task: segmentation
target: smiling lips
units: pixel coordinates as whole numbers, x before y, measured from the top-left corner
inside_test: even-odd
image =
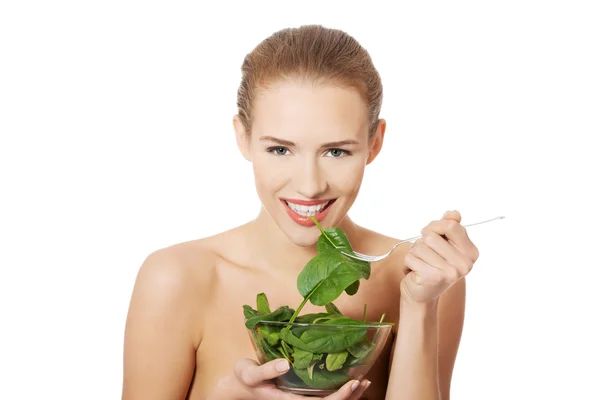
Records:
[[[331,208],[331,206],[335,201],[335,199],[331,200],[308,200],[286,199],[281,199],[286,211],[293,221],[302,226],[313,226],[314,223],[310,217],[313,216],[320,222],[326,215]]]

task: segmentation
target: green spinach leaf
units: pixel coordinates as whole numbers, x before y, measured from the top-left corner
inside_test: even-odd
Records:
[[[297,286],[300,293],[305,299],[309,298],[312,304],[322,306],[332,302],[345,290],[349,295],[353,295],[358,291],[360,279],[370,279],[370,263],[356,260],[345,255],[341,252],[353,252],[352,248],[344,232],[338,228],[330,228],[324,231],[317,220],[313,218],[322,233],[317,242],[317,248],[318,254],[308,262],[297,278]]]
[[[317,241],[316,248],[318,252],[321,252],[332,249],[336,249],[340,251],[344,251],[348,252],[353,250],[347,237],[343,231],[339,228],[330,228],[323,230],[317,222],[317,225],[321,231],[321,235]]]
[[[329,353],[326,358],[326,367],[328,371],[334,371],[338,370],[342,368],[348,356],[348,351],[344,351],[336,353]]]
[[[357,358],[362,358],[368,354],[373,350],[375,346],[373,342],[372,342],[366,338],[361,341],[347,348],[348,352],[353,356]]]
[[[338,314],[342,315],[342,313],[336,305],[332,302],[325,306],[327,313],[332,314]]]
[[[280,339],[279,331],[280,333],[281,328],[270,326],[262,325],[258,327],[258,331],[260,334],[270,345],[275,346],[278,342]]]
[[[270,361],[275,359],[284,357],[282,353],[263,339],[260,343],[266,357],[266,361]]]
[[[323,306],[332,302],[340,296],[342,292],[348,288],[360,279],[368,279],[370,276],[370,267],[368,263],[351,259],[334,250],[328,250],[316,255],[305,267],[298,276],[297,282],[298,290],[303,297],[309,298],[311,303],[318,306]],[[356,286],[350,287],[351,294]]]
[[[266,293],[261,293],[257,295],[257,309],[259,313],[264,314],[262,315],[271,313],[268,300],[265,294]]]
[[[320,318],[329,316],[331,314],[327,313],[312,313],[310,314],[306,314],[297,317],[296,322],[299,323],[312,324],[316,320]]]
[[[333,371],[329,371],[319,368],[317,364],[312,364],[308,369],[293,369],[294,373],[307,385],[310,387],[320,389],[336,389],[345,383],[349,380],[347,374],[342,371],[344,370]]]
[[[249,319],[259,314],[258,313],[258,312],[248,305],[244,305],[243,308],[244,313],[244,317],[247,319]]]
[[[345,290],[348,295],[352,296],[357,293],[360,285],[360,281],[358,280],[356,281],[347,287],[346,288]]]
[[[320,330],[308,330],[303,333],[299,339],[302,346],[307,350],[316,353],[335,353],[343,350],[358,343],[364,338],[368,328],[355,327],[345,328],[341,327],[332,332],[324,332]]]
[[[297,348],[295,348],[292,355],[294,362],[293,367],[299,369],[303,369],[308,367],[313,360],[314,354],[311,352],[307,351]]]
[[[266,321],[279,322],[288,321],[295,312],[287,306],[282,306],[274,311],[268,314],[259,314],[247,319],[245,324],[247,328],[252,329],[260,321]]]

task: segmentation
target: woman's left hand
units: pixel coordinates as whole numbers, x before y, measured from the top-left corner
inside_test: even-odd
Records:
[[[478,250],[468,237],[466,230],[460,223],[462,217],[458,211],[450,211],[445,214],[441,220],[433,221],[426,226],[420,233],[424,236],[413,243],[404,259],[404,268],[405,276],[401,284],[401,291],[402,299],[410,302],[425,303],[436,300],[440,296],[450,287],[469,273],[479,256]]]

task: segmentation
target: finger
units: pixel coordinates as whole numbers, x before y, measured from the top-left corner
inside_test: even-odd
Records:
[[[408,254],[411,254],[420,259],[431,266],[436,268],[443,269],[448,267],[448,261],[437,252],[428,245],[425,241],[425,237],[422,237],[414,242],[408,249]],[[451,245],[446,242],[445,244],[451,248],[449,249],[454,249]],[[406,273],[410,272],[405,265],[405,271]],[[445,242],[445,240],[440,237],[441,240]],[[428,235],[432,235],[429,232]]]
[[[283,391],[278,388],[273,384],[265,384],[265,385],[254,388],[252,390],[253,399],[257,398],[263,400],[304,400],[309,398],[288,392]]]
[[[431,221],[426,227],[421,230],[421,233],[423,236],[430,232],[434,232],[440,235],[444,235],[450,240],[456,244],[459,245],[461,241],[464,241],[466,234],[466,230],[457,220],[443,218],[440,220]]]
[[[459,222],[451,219],[443,219],[439,221],[433,221],[424,228],[421,232],[424,237],[427,233],[434,232],[441,236],[445,236],[450,244],[457,248],[460,252],[467,256],[474,261],[478,256],[478,251],[470,239],[466,230]]]
[[[428,281],[438,281],[440,276],[443,274],[441,270],[437,268],[433,267],[417,257],[410,253],[407,253],[404,259],[405,267],[407,271],[407,277],[411,277],[416,284],[420,285]]]
[[[418,240],[414,245],[409,248],[408,252],[413,255],[422,260],[428,264],[434,267],[442,269],[447,267],[447,261],[437,252],[424,242],[426,240]],[[446,245],[452,247],[450,244],[446,243]],[[445,242],[446,241],[440,238],[441,240]]]
[[[418,239],[414,242],[411,245],[408,249],[407,252],[407,254],[411,254],[412,253],[411,249],[421,244],[423,239],[421,238],[419,239]],[[403,271],[404,275],[405,275],[409,274],[412,270],[406,263],[406,255],[404,259]]]
[[[278,359],[270,361],[260,366],[256,361],[249,359],[241,359],[234,365],[234,374],[238,380],[248,387],[256,386],[286,373],[289,369],[289,362],[285,359]]]
[[[367,380],[363,380],[361,383],[357,380],[351,380],[344,385],[336,392],[324,398],[326,400],[348,400],[353,399],[359,397],[353,397],[357,392],[359,396],[364,392]]]
[[[462,218],[462,217],[459,211],[455,210],[448,210],[450,211],[446,211],[443,216],[442,219],[449,219],[454,220],[460,223]]]
[[[467,256],[461,252],[436,233],[427,233],[423,239],[424,245],[419,247],[421,253],[427,253],[426,247],[430,249],[444,260],[439,267],[440,268],[445,270],[449,268],[456,268],[463,277],[465,275],[469,272],[473,265],[473,261]],[[425,261],[429,263],[428,260],[421,258]]]
[[[371,382],[366,379],[360,382],[356,380],[351,380],[344,385],[336,392],[324,398],[324,400],[359,400],[360,398],[371,384]],[[297,400],[310,399],[313,397],[307,397],[281,391],[273,386],[261,388],[253,391],[262,399],[267,400]]]
[[[357,389],[353,392],[351,398],[350,396],[349,400],[360,400],[364,394],[371,384],[371,382],[365,379],[360,384]]]

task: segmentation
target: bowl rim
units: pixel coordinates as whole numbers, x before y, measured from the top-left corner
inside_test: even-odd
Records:
[[[258,320],[255,326],[261,323],[266,324],[283,326],[302,327],[313,327],[336,328],[348,328],[353,327],[358,329],[363,328],[378,328],[393,327],[395,323],[391,322],[371,322],[359,325],[341,324],[324,324],[302,323],[294,322],[290,323],[285,321],[280,321]]]

